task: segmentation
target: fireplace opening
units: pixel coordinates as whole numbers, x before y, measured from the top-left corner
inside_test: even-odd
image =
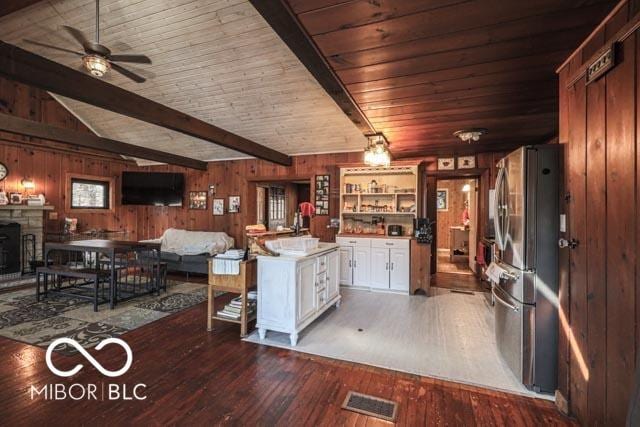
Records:
[[[20,250],[21,227],[19,223],[0,222],[0,275],[20,273],[21,269]]]

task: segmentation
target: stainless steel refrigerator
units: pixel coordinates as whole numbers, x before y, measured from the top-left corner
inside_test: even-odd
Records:
[[[558,293],[559,197],[561,174],[560,146],[556,145],[522,147],[499,161],[494,204],[494,221],[497,250],[497,264],[505,270],[500,281],[493,288],[496,340],[503,359],[527,388],[540,392],[553,393],[557,387]]]

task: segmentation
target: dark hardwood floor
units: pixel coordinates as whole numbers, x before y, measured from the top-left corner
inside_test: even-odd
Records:
[[[559,413],[551,402],[523,397],[432,379],[242,342],[235,325],[222,325],[212,333],[206,333],[204,303],[190,309],[155,322],[124,335],[125,341],[132,347],[134,360],[132,367],[124,376],[114,380],[102,376],[80,356],[70,357],[54,355],[53,359],[58,369],[70,369],[78,363],[87,365],[71,379],[57,378],[47,368],[43,349],[0,337],[0,352],[4,359],[0,367],[0,412],[4,425],[127,425],[131,424],[160,425],[174,424],[189,425],[376,425],[388,424],[380,420],[342,410],[340,406],[348,391],[355,390],[400,402],[397,425],[570,425],[571,421]],[[145,383],[147,399],[143,401],[55,401],[29,398],[29,389],[32,384],[40,386],[50,383],[81,384],[115,382],[129,384]],[[106,369],[120,369],[123,359],[122,349],[113,344],[99,351],[90,351]]]
[[[490,290],[488,283],[480,281],[476,276],[472,275],[442,272],[438,272],[432,276],[431,282],[431,286],[441,288],[456,290],[479,292],[489,292]]]

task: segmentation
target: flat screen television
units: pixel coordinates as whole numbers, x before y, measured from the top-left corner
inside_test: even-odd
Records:
[[[183,204],[184,187],[184,175],[180,173],[158,173],[136,172],[123,172],[122,177],[122,205],[129,205],[180,206]]]

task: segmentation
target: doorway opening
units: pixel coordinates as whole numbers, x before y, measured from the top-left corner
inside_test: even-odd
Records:
[[[311,197],[310,188],[310,181],[301,180],[297,181],[285,181],[263,182],[256,183],[256,216],[258,224],[263,224],[270,231],[277,231],[288,228],[293,227],[296,210],[301,203],[306,202],[310,202]],[[302,228],[309,228],[309,217],[303,217]]]
[[[478,211],[477,207],[478,193],[478,180],[474,178],[437,179],[436,199],[437,213],[437,243],[437,272],[473,276],[477,270],[476,261],[476,253],[478,234]]]

